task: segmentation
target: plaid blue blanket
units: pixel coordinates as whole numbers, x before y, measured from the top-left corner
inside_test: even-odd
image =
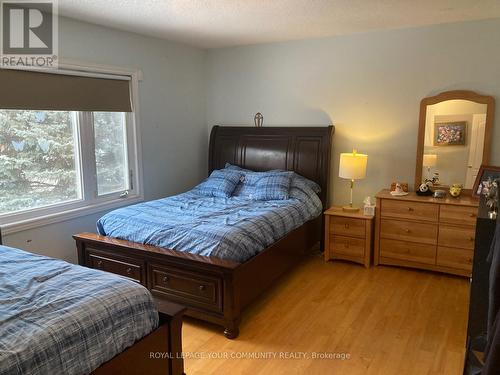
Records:
[[[235,196],[229,198],[215,197],[208,197],[199,193],[196,188],[186,193],[158,200],[146,202],[115,210],[103,216],[97,223],[97,229],[100,234],[131,241],[188,252],[205,256],[211,256],[238,262],[245,261],[283,237],[289,232],[321,214],[322,204],[316,193],[304,183],[296,180],[290,189],[290,199],[261,201]]]
[[[129,280],[115,275],[70,264],[63,261],[33,254],[0,245],[0,374],[66,374],[88,374],[158,327],[158,315],[151,296],[147,289]]]

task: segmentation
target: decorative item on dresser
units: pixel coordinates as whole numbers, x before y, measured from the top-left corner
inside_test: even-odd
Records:
[[[431,197],[417,196],[414,192],[402,197],[392,196],[388,190],[383,190],[376,195],[378,210],[376,215],[374,264],[393,265],[438,271],[457,275],[470,276],[474,252],[476,218],[478,209],[478,200],[472,197],[450,198],[435,199]]]
[[[324,253],[325,261],[332,259],[341,259],[363,264],[367,269],[370,265],[372,251],[373,225],[373,216],[366,216],[361,213],[355,212],[346,212],[340,207],[333,207],[325,211],[325,248]]]

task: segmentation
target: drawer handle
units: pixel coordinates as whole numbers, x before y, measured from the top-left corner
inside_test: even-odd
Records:
[[[128,268],[127,268],[126,272],[127,274],[131,274],[132,270],[132,268],[130,267]]]
[[[97,263],[97,268],[101,268],[102,267],[102,263],[103,263],[100,259]]]
[[[163,283],[168,283],[169,279],[168,276],[164,276],[162,279]]]
[[[345,223],[347,224],[344,225],[345,229],[349,229],[349,224]]]
[[[199,288],[200,291],[205,291],[206,288],[205,285],[200,285]]]
[[[411,207],[408,207],[408,211],[411,212],[415,210]]]

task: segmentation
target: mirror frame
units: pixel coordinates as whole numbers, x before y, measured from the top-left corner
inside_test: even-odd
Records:
[[[482,164],[489,164],[491,149],[491,140],[495,109],[495,100],[492,96],[482,95],[472,91],[464,90],[455,90],[442,92],[434,96],[423,98],[420,103],[419,126],[417,142],[417,150],[415,176],[414,187],[417,190],[422,181],[422,168],[424,148],[425,134],[426,116],[427,106],[439,103],[443,101],[460,99],[467,100],[482,104],[487,104],[485,131],[485,138],[484,143]],[[463,189],[463,193],[470,193],[473,189]]]

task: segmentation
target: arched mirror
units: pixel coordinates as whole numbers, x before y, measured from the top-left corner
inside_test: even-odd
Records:
[[[447,91],[434,96],[422,99],[420,109],[419,128],[415,180],[415,189],[422,182],[427,179],[437,178],[439,187],[445,189],[451,185],[457,183],[462,185],[465,192],[471,191],[481,164],[489,164],[491,135],[495,106],[494,98],[469,91]]]

